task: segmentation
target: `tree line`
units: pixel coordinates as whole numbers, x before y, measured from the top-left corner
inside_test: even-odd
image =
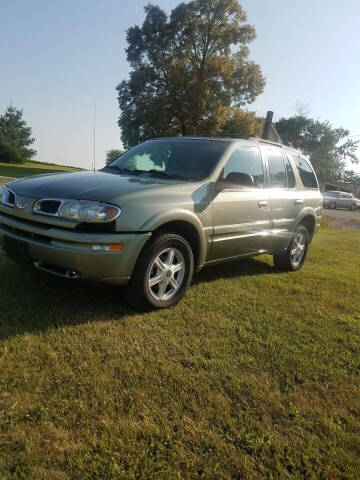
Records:
[[[152,137],[187,135],[223,136],[236,135],[244,137],[261,135],[264,120],[247,108],[264,90],[266,82],[259,66],[250,59],[249,45],[256,37],[255,28],[247,23],[247,14],[237,0],[195,0],[185,3],[181,3],[168,15],[160,7],[149,4],[145,9],[146,16],[142,25],[130,28],[127,32],[127,59],[131,68],[129,79],[122,81],[117,87],[120,112],[119,123],[123,145],[127,148]],[[343,128],[335,128],[328,122],[311,118],[302,111],[289,118],[282,118],[275,125],[285,144],[291,144],[309,156],[318,175],[324,178],[354,178],[355,174],[345,170],[346,162],[358,163],[356,152],[359,142],[349,138],[349,131]]]
[[[127,32],[127,59],[131,68],[129,78],[116,86],[120,111],[119,124],[121,131],[121,140],[126,149],[150,138],[166,136],[200,135],[211,136],[238,136],[242,138],[261,135],[264,119],[248,108],[264,90],[266,82],[259,65],[251,60],[249,46],[256,37],[255,28],[247,23],[247,14],[237,0],[195,0],[177,5],[168,16],[160,7],[150,4],[145,7],[145,19],[142,25],[129,28]],[[285,144],[291,144],[309,157],[318,175],[322,178],[360,180],[355,172],[346,170],[346,163],[358,164],[357,153],[359,142],[349,137],[349,131],[343,128],[334,128],[329,122],[311,118],[306,112],[300,111],[289,118],[281,118],[275,125]],[[15,163],[30,160],[37,152],[31,147],[34,142],[31,130],[23,118],[23,111],[10,105],[0,117],[0,162]],[[107,151],[106,161],[110,162],[122,153],[119,148]]]

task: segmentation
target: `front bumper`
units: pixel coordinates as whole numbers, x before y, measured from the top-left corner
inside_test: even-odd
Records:
[[[83,233],[29,221],[0,212],[0,233],[15,241],[25,242],[31,262],[38,268],[57,275],[74,278],[82,278],[124,285],[128,282],[139,254],[146,242],[151,236],[151,232],[127,233]],[[91,250],[93,245],[108,245],[110,244],[123,244],[123,250],[119,252],[100,252]]]

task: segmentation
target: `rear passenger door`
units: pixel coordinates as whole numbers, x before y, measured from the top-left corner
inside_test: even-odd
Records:
[[[352,195],[347,193],[341,193],[339,196],[337,203],[337,206],[343,208],[348,208],[351,206],[352,200]]]
[[[267,160],[267,186],[269,191],[270,201],[270,221],[271,225],[270,248],[273,250],[278,250],[287,247],[290,237],[290,233],[294,225],[297,216],[302,208],[303,203],[303,199],[300,192],[296,190],[296,182],[293,168],[287,153],[282,149],[275,147],[264,147]]]

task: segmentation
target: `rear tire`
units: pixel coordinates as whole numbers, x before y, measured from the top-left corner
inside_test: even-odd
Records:
[[[296,271],[300,269],[304,263],[306,258],[309,242],[309,234],[307,229],[303,225],[299,225],[294,231],[289,245],[285,252],[280,254],[276,254],[273,256],[274,260],[274,264],[277,269],[287,271]]]
[[[177,304],[184,296],[193,276],[194,268],[194,261],[192,249],[189,244],[182,236],[168,232],[160,232],[159,234],[151,238],[140,254],[135,266],[129,283],[127,287],[127,297],[128,301],[133,307],[143,309],[168,308]]]
[[[333,202],[331,203],[329,208],[332,209],[336,209],[336,204],[337,203]]]

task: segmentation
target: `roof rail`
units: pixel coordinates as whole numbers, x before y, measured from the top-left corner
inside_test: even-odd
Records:
[[[284,149],[291,150],[298,152],[299,150],[291,145],[286,145],[273,141],[264,139],[260,137],[253,135],[243,136],[234,134],[220,135],[222,134],[213,135],[209,135],[206,134],[202,135],[183,136],[167,137],[151,137],[150,140],[156,140],[179,139],[187,139],[185,138],[194,139],[203,139],[226,140],[226,139],[233,140],[248,140],[257,141],[264,144],[273,145]]]
[[[264,143],[279,146],[277,147],[281,147],[283,148],[287,147],[286,145],[276,142],[268,140],[263,139],[261,138],[257,138],[257,139],[260,143]]]

